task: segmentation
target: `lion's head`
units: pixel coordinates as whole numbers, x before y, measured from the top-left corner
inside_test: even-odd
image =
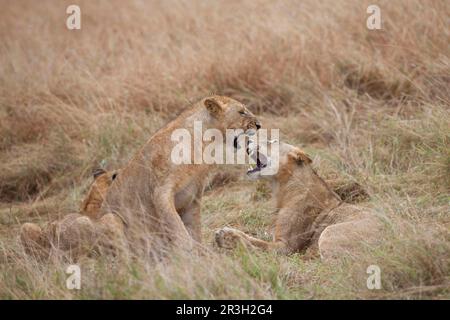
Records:
[[[100,169],[95,169],[93,172],[93,176],[94,180],[86,197],[82,203],[80,210],[82,214],[86,215],[93,219],[97,219],[100,218],[99,214],[100,214],[99,210],[105,198],[107,192],[109,188],[118,175],[120,170],[107,171]]]
[[[258,130],[262,126],[256,117],[245,105],[238,101],[225,96],[216,96],[218,95],[204,98],[203,103],[210,115],[215,121],[213,121],[214,125],[224,131],[227,129],[247,131],[248,130]],[[234,142],[235,148],[237,144],[237,135]]]
[[[247,171],[247,176],[252,179],[257,179],[261,178],[282,180],[289,177],[293,171],[298,166],[302,166],[310,164],[312,160],[304,151],[297,147],[286,143],[280,142],[276,140],[258,141],[257,145],[251,138],[247,146],[247,152],[252,159],[256,162],[255,166]]]

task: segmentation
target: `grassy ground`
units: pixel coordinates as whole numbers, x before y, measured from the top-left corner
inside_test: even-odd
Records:
[[[250,1],[149,1],[80,1],[83,29],[69,32],[65,27],[67,1],[1,1],[0,33],[0,298],[84,298],[259,298],[292,299],[347,298],[408,299],[450,298],[450,86],[449,27],[450,5],[448,1],[380,1],[382,30],[366,29],[366,9],[370,1],[301,1],[296,2]],[[331,265],[324,264],[316,257],[297,255],[287,257],[264,253],[250,253],[243,249],[233,253],[219,251],[211,245],[213,230],[226,224],[268,239],[273,219],[273,209],[266,186],[245,181],[241,176],[244,168],[223,168],[222,176],[207,191],[202,205],[205,252],[194,256],[176,252],[170,261],[155,263],[139,261],[127,266],[105,257],[79,261],[82,271],[82,289],[71,291],[65,288],[65,268],[72,262],[70,257],[55,256],[47,261],[39,261],[24,254],[17,240],[19,224],[30,220],[40,223],[77,211],[94,167],[117,168],[123,166],[150,135],[188,104],[210,93],[230,95],[246,103],[263,121],[266,127],[281,128],[281,139],[305,148],[313,156],[315,169],[347,200],[371,208],[387,217],[383,245],[345,257]],[[382,290],[367,290],[368,265],[381,267]]]

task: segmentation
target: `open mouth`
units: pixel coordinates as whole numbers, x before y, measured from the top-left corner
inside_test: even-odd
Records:
[[[234,149],[238,149],[239,148],[238,141],[239,135],[237,136],[235,136],[233,142]]]
[[[242,144],[248,146],[249,142],[248,138],[253,136],[256,134],[256,130],[252,129],[250,129],[245,132],[240,133],[234,137],[233,141],[233,145],[235,150],[240,149],[242,141],[239,141],[240,138],[244,138],[244,141],[246,141]],[[247,152],[248,154],[248,149]]]
[[[252,174],[257,172],[260,171],[267,166],[267,157],[262,154],[258,151],[255,151],[251,156],[254,160],[255,156],[255,152],[256,154],[256,163],[255,165],[251,165],[247,172],[247,174]]]

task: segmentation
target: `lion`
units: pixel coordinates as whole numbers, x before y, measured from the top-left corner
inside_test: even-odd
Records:
[[[305,252],[308,248],[315,252],[319,251],[320,257],[325,260],[337,258],[347,253],[355,251],[357,246],[363,243],[375,243],[378,239],[380,222],[374,214],[354,205],[344,203],[339,197],[316,172],[313,168],[311,158],[300,149],[289,144],[279,142],[279,153],[278,170],[274,169],[275,164],[271,158],[261,153],[256,143],[250,143],[246,151],[256,162],[256,167],[246,172],[250,179],[259,179],[264,178],[272,183],[272,191],[276,200],[277,213],[273,241],[269,242],[252,237],[239,230],[227,227],[215,231],[215,241],[218,247],[230,249],[234,248],[240,243],[264,250],[277,252],[283,254],[290,254],[298,252]],[[274,143],[269,141],[269,146]]]
[[[118,175],[121,170],[113,170],[108,172],[103,169],[94,169],[93,173],[94,181],[91,185],[90,189],[82,203],[80,209],[80,213],[87,216],[92,219],[96,220],[101,217],[100,213],[100,209],[109,188]]]
[[[261,125],[256,116],[247,109],[245,105],[229,97],[215,95],[202,99],[155,133],[122,170],[115,182],[111,187],[100,210],[102,215],[112,213],[120,217],[125,226],[125,233],[129,243],[133,243],[132,248],[136,248],[138,244],[143,244],[144,252],[150,252],[157,242],[191,250],[197,242],[201,242],[201,233],[200,208],[204,187],[209,173],[216,165],[203,163],[195,164],[194,152],[190,155],[191,164],[176,164],[171,159],[172,150],[178,142],[171,140],[177,129],[185,129],[194,137],[194,123],[200,121],[202,125],[202,134],[208,129],[219,130],[225,138],[227,129],[236,129],[235,140],[239,134],[239,130],[259,129]],[[203,139],[200,144],[206,145]],[[193,150],[199,146],[194,144]]]
[[[93,171],[93,181],[87,194],[80,207],[80,213],[69,214],[59,220],[49,223],[43,228],[34,223],[25,223],[21,226],[20,235],[21,241],[27,251],[39,250],[46,252],[53,246],[61,250],[75,249],[79,251],[80,248],[85,247],[94,246],[101,236],[109,236],[109,240],[120,239],[123,232],[123,225],[121,220],[117,216],[111,215],[100,216],[99,214],[101,205],[109,188],[121,170],[106,171],[102,169],[97,169]]]

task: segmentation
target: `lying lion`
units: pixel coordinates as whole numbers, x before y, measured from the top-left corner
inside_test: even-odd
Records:
[[[305,251],[309,248],[318,249],[322,259],[334,258],[355,250],[358,244],[376,241],[380,225],[374,214],[356,206],[344,203],[317,174],[311,165],[311,160],[301,149],[285,143],[279,143],[279,171],[273,174],[268,173],[273,165],[270,158],[260,153],[258,147],[252,143],[246,151],[257,161],[256,167],[248,171],[247,175],[252,179],[265,178],[271,182],[277,209],[277,215],[273,242],[268,242],[252,237],[239,230],[226,227],[215,232],[215,240],[219,247],[231,249],[240,243],[265,250],[273,250],[285,254]]]
[[[42,228],[36,224],[32,223],[26,223],[21,226],[20,237],[26,251],[30,251],[47,252],[52,246],[61,250],[71,250],[78,251],[88,248],[92,248],[97,245],[103,240],[107,240],[107,242],[103,241],[103,246],[110,248],[113,242],[117,243],[123,236],[123,225],[121,220],[116,216],[111,214],[102,216],[99,215],[99,211],[108,190],[112,183],[118,175],[119,171],[113,171],[107,172],[101,169],[98,169],[93,172],[94,180],[86,197],[83,201],[80,209],[80,213],[69,214],[57,221],[49,223]]]

